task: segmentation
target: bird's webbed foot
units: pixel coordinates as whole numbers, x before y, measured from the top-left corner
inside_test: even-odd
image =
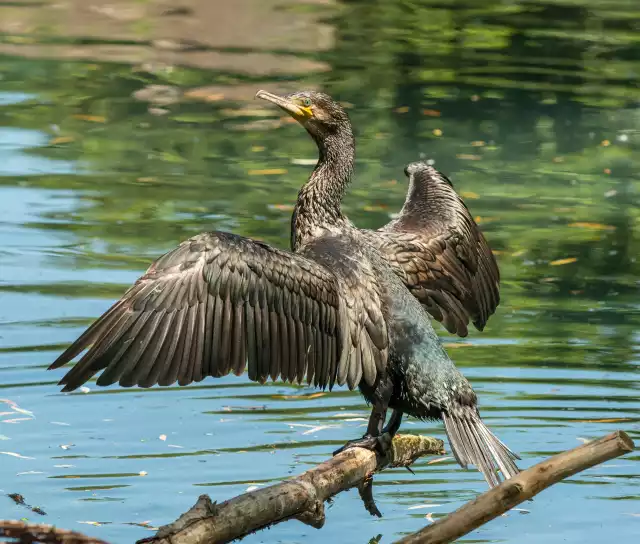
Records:
[[[362,438],[349,441],[343,446],[333,452],[334,456],[346,450],[358,447],[370,450],[382,456],[386,456],[391,446],[392,437],[387,433],[376,436],[369,434],[365,434]]]

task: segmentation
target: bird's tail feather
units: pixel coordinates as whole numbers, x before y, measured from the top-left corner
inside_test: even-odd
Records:
[[[498,470],[505,479],[512,477],[520,472],[514,461],[521,458],[512,451],[491,432],[481,419],[475,408],[469,407],[457,407],[453,410],[441,414],[453,453],[459,464],[464,468],[469,464],[473,464],[484,476],[491,488],[502,482]]]

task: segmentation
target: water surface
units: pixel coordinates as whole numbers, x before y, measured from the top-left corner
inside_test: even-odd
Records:
[[[237,7],[193,0],[184,12],[171,14],[157,2],[83,9],[78,1],[55,7],[16,2],[0,9],[0,299],[0,493],[19,493],[48,514],[42,517],[0,496],[0,518],[22,518],[83,531],[115,543],[135,541],[190,507],[202,492],[219,501],[302,471],[328,457],[333,449],[362,433],[369,413],[360,395],[340,390],[324,395],[302,386],[250,384],[245,378],[209,379],[196,386],[143,389],[96,388],[94,382],[77,394],[61,394],[56,384],[63,372],[46,372],[46,366],[132,283],[155,258],[188,236],[207,229],[229,230],[283,247],[288,245],[290,212],[299,186],[307,177],[316,152],[304,131],[252,97],[257,89],[322,88],[348,105],[358,141],[357,171],[344,208],[360,227],[382,226],[402,204],[407,184],[401,170],[411,159],[429,158],[452,179],[495,250],[502,272],[502,303],[485,330],[457,340],[437,326],[450,354],[477,390],[486,422],[523,458],[522,467],[620,428],[640,440],[638,254],[640,143],[640,13],[634,0],[545,2],[372,2],[239,2]],[[636,452],[573,477],[463,539],[468,542],[575,543],[636,539],[640,531],[640,457]],[[375,491],[383,519],[369,518],[354,491],[340,495],[327,510],[327,524],[320,532],[293,521],[247,538],[245,542],[347,542],[392,541],[448,513],[486,489],[482,477],[447,460],[433,464],[423,459],[414,471],[390,470],[376,478]],[[407,420],[403,430],[444,437],[442,425]]]

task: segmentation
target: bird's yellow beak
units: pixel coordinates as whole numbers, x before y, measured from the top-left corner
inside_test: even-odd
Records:
[[[299,122],[303,122],[313,116],[313,113],[310,107],[306,107],[286,98],[268,92],[260,89],[256,94],[256,98],[264,99],[275,104],[285,111]]]

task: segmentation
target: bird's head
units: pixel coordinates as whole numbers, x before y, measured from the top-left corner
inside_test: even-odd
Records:
[[[331,135],[346,129],[351,132],[349,119],[343,108],[329,96],[323,93],[312,91],[301,91],[282,96],[276,95],[263,90],[257,92],[256,97],[266,100],[275,104],[285,111],[300,123],[316,141],[322,141]]]

